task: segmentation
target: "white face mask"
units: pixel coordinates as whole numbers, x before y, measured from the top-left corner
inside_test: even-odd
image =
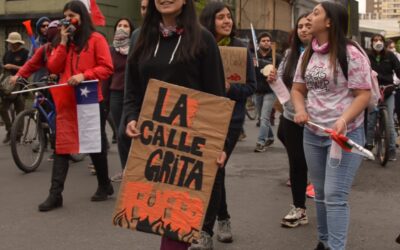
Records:
[[[126,32],[127,33],[129,33],[129,28],[119,27],[118,26],[117,30],[122,30]]]
[[[381,42],[379,41],[373,44],[373,46],[374,50],[379,52],[383,50],[384,46],[385,45]]]

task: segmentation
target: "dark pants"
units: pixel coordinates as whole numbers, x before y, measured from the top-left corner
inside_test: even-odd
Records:
[[[227,159],[226,159],[224,167],[218,169],[214,184],[212,191],[210,200],[208,208],[206,214],[203,226],[203,231],[207,232],[211,236],[213,236],[213,228],[218,214],[218,220],[224,220],[230,218],[227,207],[225,185],[225,167],[234,149],[240,135],[241,128],[230,128],[228,132],[227,139],[228,143],[226,149]]]
[[[175,241],[166,237],[162,237],[161,240],[161,245],[160,250],[187,250],[191,244],[183,242]]]
[[[124,120],[123,120],[125,116],[123,112],[122,114],[122,118],[118,129],[118,143],[117,143],[120,159],[122,168],[124,169],[126,165],[131,145],[132,139],[127,136],[125,132],[126,130],[126,125]]]
[[[132,139],[127,136],[125,132],[126,126],[125,121],[123,121],[123,101],[124,95],[123,91],[111,91],[110,96],[110,110],[117,129],[118,138],[117,141],[118,150],[122,169],[124,169],[126,164],[131,144]]]
[[[11,104],[14,104],[14,108],[17,115],[25,109],[25,98],[23,95],[19,94],[14,99],[2,98],[0,106],[0,114],[3,120],[7,132],[10,133],[11,129],[12,123],[9,113],[9,111]]]
[[[290,171],[289,172],[291,184],[291,189],[293,201],[293,206],[298,207],[305,209],[306,192],[307,182],[307,164],[305,158],[303,146],[303,133],[304,127],[300,126],[293,122],[281,116],[281,118],[278,130],[278,137],[284,145],[287,151],[288,156],[289,160]]]
[[[397,118],[400,123],[400,90],[397,90],[395,96],[395,113],[397,114]]]
[[[110,183],[108,173],[108,169],[107,152],[106,143],[105,124],[106,120],[105,113],[104,104],[100,102],[101,135],[102,151],[99,153],[93,153],[89,154],[93,164],[96,170],[96,175],[99,186],[107,187]],[[69,155],[61,154],[55,154],[53,165],[52,176],[51,182],[50,195],[56,196],[60,196],[63,190],[66,177],[68,172],[69,164]]]

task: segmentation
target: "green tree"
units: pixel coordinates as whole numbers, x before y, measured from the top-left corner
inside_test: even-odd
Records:
[[[209,0],[195,0],[195,4],[197,13],[199,16],[202,10],[203,10],[206,5],[208,1]]]

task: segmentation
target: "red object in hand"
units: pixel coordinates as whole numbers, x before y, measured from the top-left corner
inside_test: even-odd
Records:
[[[241,80],[240,74],[239,76],[237,73],[235,73],[233,74],[226,79],[233,81],[237,81]]]
[[[33,31],[31,25],[31,20],[27,20],[23,22],[24,27],[25,26],[28,36],[33,36]]]

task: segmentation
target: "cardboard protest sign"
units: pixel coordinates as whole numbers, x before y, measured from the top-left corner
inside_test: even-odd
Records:
[[[176,240],[187,242],[199,237],[209,201],[217,169],[216,160],[224,148],[224,144],[233,108],[234,103],[228,99],[151,79],[148,85],[138,124],[141,135],[133,141],[113,217],[113,224],[125,228],[163,235]]]
[[[223,64],[225,76],[225,80],[230,83],[239,83],[246,84],[247,57],[247,48],[240,47],[236,47],[220,46],[219,48]]]

